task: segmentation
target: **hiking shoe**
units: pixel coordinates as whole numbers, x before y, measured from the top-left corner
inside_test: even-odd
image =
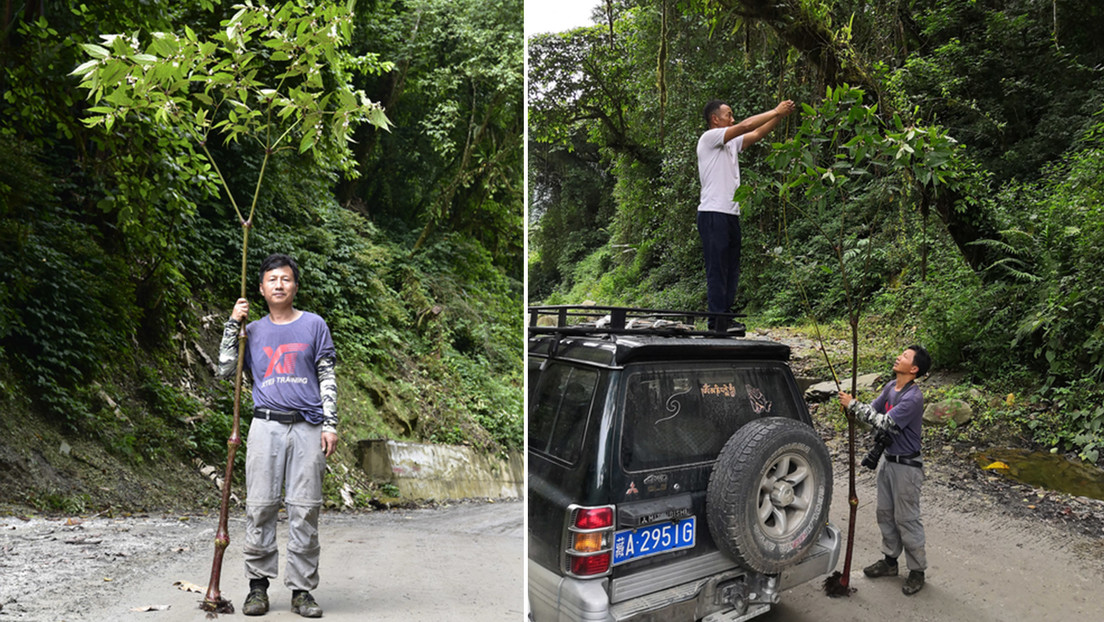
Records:
[[[898,565],[888,563],[884,558],[863,569],[864,574],[868,577],[873,578],[892,576],[897,576],[898,572]]]
[[[242,609],[243,614],[249,616],[258,616],[267,613],[269,609],[269,602],[267,593],[264,589],[258,588],[252,588],[244,602]]]
[[[902,592],[906,595],[910,596],[917,593],[923,588],[925,581],[925,573],[921,571],[912,570],[902,587]]]
[[[309,591],[302,591],[295,594],[292,600],[292,612],[308,618],[317,618],[322,617],[323,613],[322,609],[313,598]]]

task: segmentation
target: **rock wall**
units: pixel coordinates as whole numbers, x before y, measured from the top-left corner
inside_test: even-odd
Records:
[[[524,494],[524,470],[522,453],[513,451],[507,459],[482,455],[467,447],[447,445],[436,445],[386,440],[365,440],[358,443],[359,463],[373,480],[380,483],[391,483],[398,487],[402,498],[410,499],[433,500],[472,498],[522,498]]]

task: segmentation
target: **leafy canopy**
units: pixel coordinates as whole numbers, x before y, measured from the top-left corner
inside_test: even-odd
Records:
[[[355,174],[346,143],[351,130],[363,121],[384,130],[390,125],[381,106],[349,85],[350,71],[384,72],[392,67],[371,54],[353,58],[342,50],[351,35],[354,0],[344,5],[296,0],[276,7],[256,6],[250,1],[234,7],[238,12],[210,37],[201,37],[186,25],[182,34],[162,32],[100,35],[104,45],[88,43],[81,45],[91,59],[74,69],[93,104],[84,123],[92,127],[102,124],[108,129],[134,115],[143,120],[178,127],[205,149],[212,134],[221,134],[228,143],[245,136],[255,141],[267,155],[293,147],[290,138],[296,137],[300,154],[331,140],[330,148],[313,151],[318,158],[338,156],[335,163],[349,174]]]

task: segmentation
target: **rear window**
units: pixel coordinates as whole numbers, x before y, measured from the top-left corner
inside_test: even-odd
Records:
[[[699,366],[685,367],[673,370],[669,367],[643,366],[627,372],[621,454],[623,467],[629,471],[647,470],[715,460],[721,449],[735,431],[751,420],[769,416],[799,418],[799,406],[787,381],[787,370],[781,366],[766,364],[728,364],[704,363]]]
[[[570,366],[560,363],[551,363],[539,376],[530,403],[528,443],[530,448],[550,455],[573,464],[579,457],[587,422],[598,381],[598,370]]]

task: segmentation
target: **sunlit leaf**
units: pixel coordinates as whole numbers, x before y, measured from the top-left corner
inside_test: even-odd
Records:
[[[98,59],[102,59],[107,58],[110,54],[109,50],[101,46],[94,44],[82,43],[81,46],[88,54]]]

